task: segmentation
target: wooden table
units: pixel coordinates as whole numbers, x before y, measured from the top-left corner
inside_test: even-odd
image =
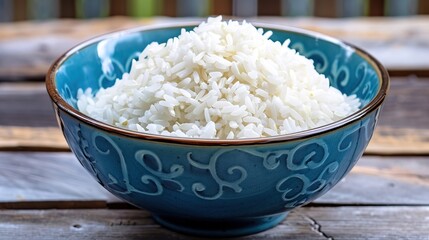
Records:
[[[172,21],[167,18],[136,20],[125,18],[111,18],[103,20],[87,21],[66,20],[58,22],[5,24],[0,26],[0,233],[0,239],[190,239],[194,238],[170,231],[155,223],[147,211],[136,209],[112,196],[96,183],[83,169],[68,148],[57,126],[43,82],[43,75],[51,61],[71,45],[88,38],[92,35],[118,29],[157,22]],[[374,136],[365,154],[350,174],[325,196],[306,206],[292,211],[284,222],[270,230],[241,239],[429,239],[429,78],[429,17],[406,19],[352,19],[348,20],[263,18],[259,20],[301,27],[318,31],[347,40],[372,52],[387,66],[392,77],[391,90]]]

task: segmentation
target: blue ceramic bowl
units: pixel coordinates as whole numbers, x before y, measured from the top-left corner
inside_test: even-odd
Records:
[[[56,61],[49,71],[46,81],[48,93],[52,99],[58,120],[67,142],[79,161],[102,186],[118,197],[134,205],[149,210],[158,222],[171,229],[192,234],[214,236],[234,236],[254,233],[273,227],[284,219],[288,211],[314,200],[328,191],[348,173],[362,155],[372,135],[380,109],[387,93],[389,82],[386,70],[373,58],[363,51],[334,39],[316,33],[284,27],[254,24],[274,32],[271,39],[281,41],[291,38],[291,46],[314,61],[318,71],[326,75],[334,86],[347,94],[356,94],[364,104],[359,111],[344,119],[322,127],[292,134],[261,138],[236,140],[216,140],[170,137],[140,133],[118,128],[95,120],[77,111],[76,96],[79,88],[96,90],[111,86],[117,78],[130,69],[131,60],[150,43],[154,41],[163,42],[180,34],[181,28],[192,29],[197,23],[188,24],[140,28],[108,34],[88,41],[70,50]]]

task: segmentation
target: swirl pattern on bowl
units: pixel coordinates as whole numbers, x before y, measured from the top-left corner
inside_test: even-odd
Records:
[[[167,205],[173,206],[179,215],[201,215],[198,211],[194,212],[192,205],[186,206],[189,201],[196,201],[208,207],[213,203],[214,210],[220,201],[233,202],[237,204],[226,204],[221,208],[229,210],[212,214],[222,218],[240,208],[241,200],[247,199],[259,202],[263,199],[270,198],[270,214],[292,209],[316,198],[331,188],[350,170],[362,154],[372,134],[377,113],[375,111],[372,115],[344,129],[340,132],[336,131],[320,137],[288,143],[264,144],[260,146],[209,147],[205,146],[169,145],[166,151],[164,144],[121,137],[108,132],[97,131],[90,126],[77,122],[68,115],[63,115],[62,120],[65,136],[72,149],[84,167],[107,189],[116,195],[140,207],[140,202],[154,201],[154,196],[164,196],[162,200],[156,200],[156,205],[165,200]],[[176,200],[175,194],[184,194],[183,202]],[[247,214],[253,215],[250,210]],[[142,207],[148,207],[142,203]]]
[[[342,120],[319,128],[288,135],[267,138],[238,140],[220,140],[172,138],[139,133],[108,126],[80,113],[76,108],[77,89],[90,87],[95,91],[113,85],[114,80],[130,69],[131,62],[146,45],[153,41],[163,42],[179,34],[181,27],[168,26],[164,28],[144,28],[107,35],[90,41],[70,51],[53,65],[47,77],[47,89],[53,100],[58,119],[68,144],[80,162],[104,188],[128,202],[151,211],[158,221],[171,228],[181,231],[205,235],[233,236],[256,232],[272,227],[284,218],[284,213],[313,200],[327,192],[347,174],[362,155],[373,133],[381,106],[388,88],[388,76],[383,67],[363,51],[330,38],[296,29],[262,26],[267,30],[273,31],[272,40],[279,41],[291,40],[291,47],[314,61],[316,69],[328,77],[332,85],[347,95],[356,94],[363,104],[361,110]],[[215,221],[228,222],[231,226],[220,232],[208,226]],[[183,225],[184,219],[193,224]],[[184,25],[188,30],[193,26]],[[205,225],[198,222],[210,222]]]

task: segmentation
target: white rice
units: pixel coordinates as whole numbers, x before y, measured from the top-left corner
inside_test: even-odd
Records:
[[[329,80],[324,76],[316,72],[313,62],[288,47],[289,39],[282,44],[268,39],[272,33],[257,29],[249,23],[233,21],[223,22],[221,16],[207,20],[190,32],[182,31],[180,36],[170,39],[165,43],[151,43],[140,55],[138,61],[133,61],[130,72],[123,75],[122,79],[118,79],[112,87],[99,90],[94,96],[91,89],[79,90],[77,105],[81,112],[103,122],[119,127],[141,132],[172,136],[198,138],[229,139],[265,137],[296,132],[324,125],[341,119],[358,110],[361,102],[354,96],[347,96],[329,85]]]

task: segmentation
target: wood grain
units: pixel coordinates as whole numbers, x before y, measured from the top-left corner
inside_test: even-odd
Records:
[[[186,18],[173,18],[158,17],[147,19],[136,19],[124,17],[113,17],[104,19],[90,20],[60,20],[44,22],[25,22],[0,24],[0,79],[7,80],[33,78],[43,78],[48,68],[53,61],[68,49],[82,41],[107,32],[156,23],[177,22],[190,20]],[[429,75],[429,28],[427,28],[428,16],[423,17],[395,18],[364,18],[342,19],[310,18],[260,17],[252,20],[302,28],[319,32],[350,42],[370,52],[394,73],[418,74]]]
[[[102,188],[83,168],[72,153],[15,152],[0,152],[0,201],[0,208],[6,209],[29,208],[73,208],[73,203],[76,206],[97,208],[122,202]],[[362,158],[347,177],[325,195],[314,202],[312,206],[325,205],[429,205],[429,157],[367,157]]]
[[[429,81],[425,79],[409,77],[411,78],[394,78],[391,82],[391,89],[381,114],[379,124],[365,154],[398,155],[429,155],[429,103]],[[68,151],[68,148],[57,125],[51,104],[43,83],[2,83],[0,87],[0,150],[23,150]]]
[[[4,83],[0,85],[0,126],[9,126],[7,125],[30,127],[50,127],[57,126],[57,124],[50,99],[46,91],[46,89],[43,83],[32,83],[12,84]],[[0,140],[8,135],[0,134]]]
[[[429,201],[429,157],[386,157],[364,156],[344,179],[329,192],[317,200],[316,203],[321,204],[329,204],[342,205],[346,204],[367,205],[428,205]]]
[[[380,126],[388,126],[394,128],[410,128],[422,130],[429,130],[429,83],[428,78],[421,78],[410,77],[406,78],[391,78],[391,84],[390,91],[387,97],[386,102],[380,115]]]
[[[364,154],[371,155],[429,155],[429,130],[415,129],[404,129],[379,126],[377,127],[371,140]],[[0,151],[69,151],[69,148],[59,128],[57,127],[0,127]]]
[[[310,207],[304,207],[292,211],[285,220],[277,226],[267,231],[252,235],[241,237],[236,239],[280,239],[284,240],[291,239],[422,239],[426,239],[429,234],[429,207]],[[202,239],[195,237],[189,236],[174,232],[158,225],[147,211],[141,210],[108,210],[99,209],[95,210],[0,210],[0,231],[2,236],[11,237],[15,239],[59,239],[65,237],[69,239]]]
[[[364,154],[379,155],[429,155],[429,129],[407,128],[402,128],[383,126],[377,127],[371,140]]]
[[[68,146],[59,128],[55,127],[40,127],[36,128],[32,127],[2,127],[0,130],[0,150],[5,151],[22,151],[26,150],[37,151],[70,151]]]
[[[75,157],[69,150],[57,125],[52,108],[43,83],[0,83],[0,239],[201,239],[169,231],[153,221],[149,212],[135,209],[107,192],[84,170]],[[428,239],[429,233],[429,109],[429,79],[409,78],[393,79],[391,90],[379,120],[379,125],[365,154],[349,174],[328,193],[307,206],[292,211],[286,220],[271,230],[238,239]],[[68,47],[91,36],[113,30],[172,20],[168,18],[158,18],[146,20],[135,20],[128,18],[110,18],[104,20],[86,21],[72,20],[38,23],[27,22],[10,24],[0,24],[0,80],[12,81],[16,79],[41,79],[51,61]],[[291,19],[285,18],[262,18],[261,21],[307,28],[349,41],[370,51],[386,65],[395,74],[429,74],[429,30],[426,25],[429,17],[398,19],[385,18],[332,20],[308,18]],[[28,59],[28,53],[36,57]],[[179,21],[187,19],[173,19]]]
[[[313,227],[322,235],[327,239],[331,236],[331,239],[384,239],[388,240],[393,239],[427,239],[429,235],[429,207],[348,207],[326,208],[302,208],[298,211],[303,217],[313,223]]]
[[[7,204],[0,207],[6,208],[8,206],[12,207],[14,202],[64,201],[117,201],[114,197],[100,186],[83,168],[71,153],[7,153],[0,152],[0,202]]]

